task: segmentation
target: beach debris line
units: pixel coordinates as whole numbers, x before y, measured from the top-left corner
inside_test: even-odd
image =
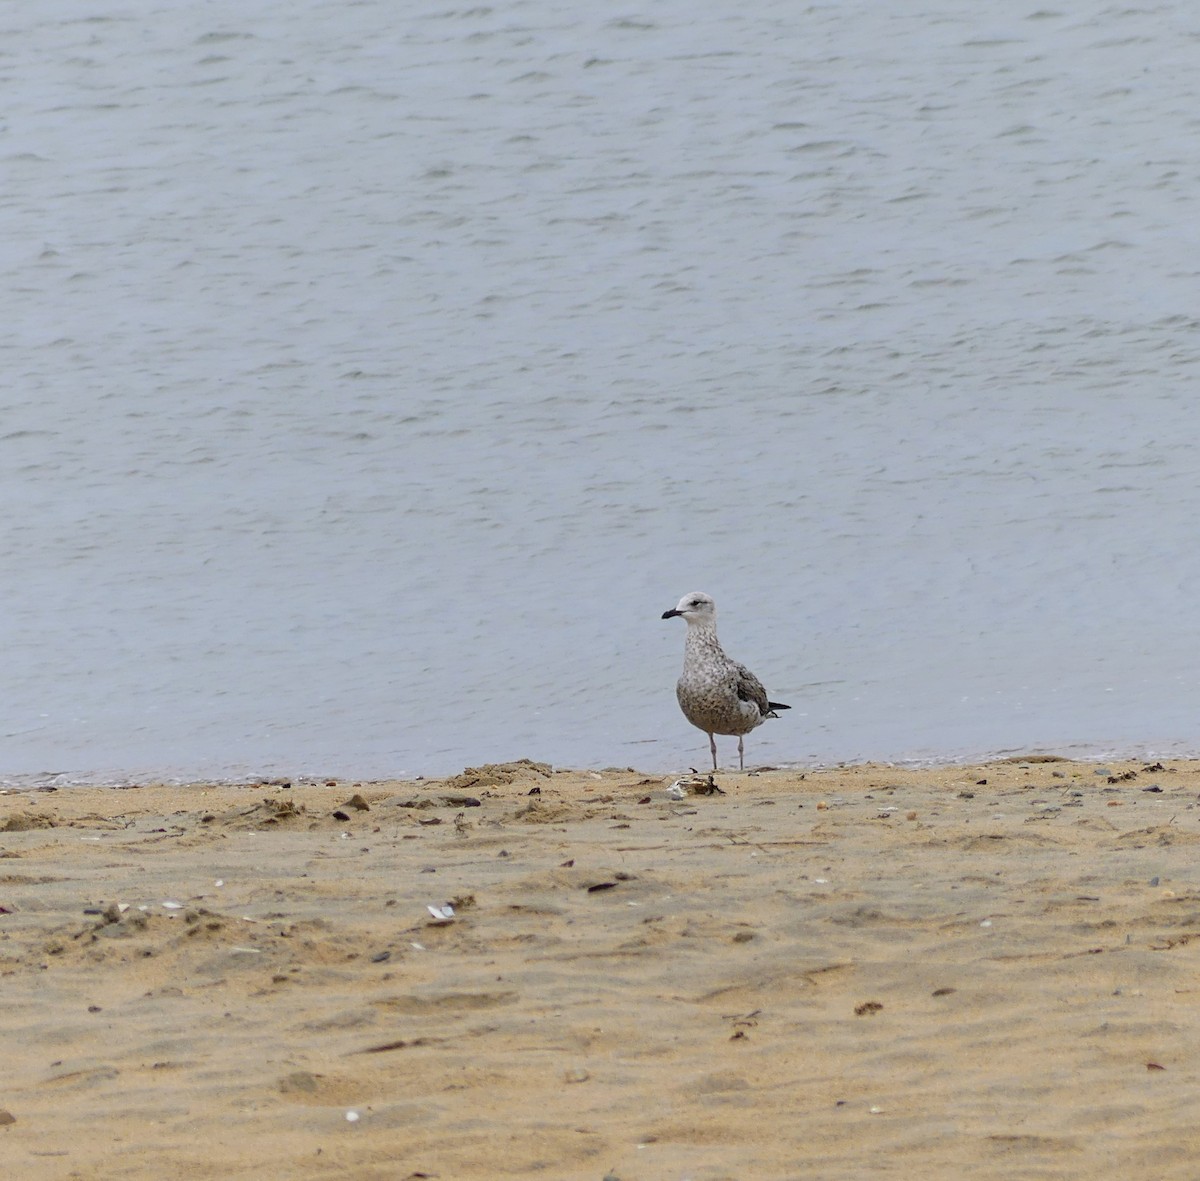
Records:
[[[694,772],[691,776],[682,777],[674,781],[666,790],[667,797],[674,800],[680,800],[689,795],[709,796],[727,794],[715,783],[714,775],[710,773],[702,775]]]
[[[677,700],[686,719],[709,736],[714,772],[718,766],[715,734],[738,736],[739,769],[744,770],[744,735],[790,706],[769,700],[761,681],[747,668],[727,656],[717,639],[715,602],[708,594],[696,591],[684,595],[675,608],[663,613],[662,620],[680,616],[687,624],[683,670],[676,687]]]

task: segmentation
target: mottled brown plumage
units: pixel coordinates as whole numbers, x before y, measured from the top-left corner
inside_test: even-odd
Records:
[[[688,625],[683,671],[677,683],[677,696],[681,709],[688,721],[709,735],[713,769],[717,769],[715,734],[739,736],[739,768],[744,769],[744,735],[788,705],[769,701],[765,688],[752,672],[726,655],[718,641],[715,624],[715,602],[702,592],[692,592],[682,598],[676,608],[663,613],[662,618],[683,617]]]

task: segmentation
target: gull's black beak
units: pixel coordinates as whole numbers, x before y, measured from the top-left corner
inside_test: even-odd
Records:
[[[682,613],[676,609],[671,609],[662,614],[661,618],[665,620],[673,617],[680,616]]]

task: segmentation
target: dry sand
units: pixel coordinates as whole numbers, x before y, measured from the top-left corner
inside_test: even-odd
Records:
[[[473,781],[110,788],[9,793],[0,798],[0,976],[4,1074],[0,1082],[0,1174],[22,1178],[372,1178],[738,1179],[1194,1178],[1200,1174],[1200,806],[1200,764],[1028,762],[930,769],[877,766],[717,775],[725,794],[669,799],[668,780],[628,771],[551,773],[518,765],[504,784]],[[426,906],[454,903],[455,919],[438,926]]]

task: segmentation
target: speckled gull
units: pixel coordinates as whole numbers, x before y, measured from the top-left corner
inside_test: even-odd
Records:
[[[683,670],[676,687],[678,702],[687,720],[709,736],[714,771],[718,768],[715,734],[738,735],[739,768],[744,770],[744,735],[790,706],[769,701],[762,683],[743,665],[729,658],[719,643],[715,627],[716,611],[714,600],[704,592],[691,592],[683,597],[675,608],[663,613],[662,618],[683,617],[687,625]]]

